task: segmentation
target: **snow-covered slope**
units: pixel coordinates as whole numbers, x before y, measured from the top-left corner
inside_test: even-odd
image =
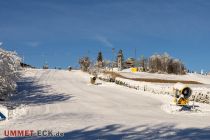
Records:
[[[194,81],[195,81],[205,84],[210,84],[210,78],[209,74],[207,77],[206,75],[194,74],[179,75],[169,74],[159,74],[155,73],[139,72],[133,73],[126,70],[123,72],[119,72],[121,75],[129,78],[144,78],[155,79],[172,80]]]
[[[208,113],[199,115],[187,114],[189,115],[168,113],[163,109],[163,105],[169,104],[172,100],[170,96],[166,95],[156,95],[148,92],[144,92],[123,87],[110,83],[106,83],[102,81],[97,81],[98,85],[93,85],[89,84],[89,75],[80,71],[48,70],[36,70],[32,69],[24,71],[25,77],[19,84],[19,93],[14,97],[13,101],[17,103],[16,106],[20,106],[24,104],[26,106],[25,111],[22,115],[17,116],[5,122],[0,122],[0,134],[3,138],[3,131],[12,129],[21,130],[51,130],[65,132],[65,139],[111,139],[115,140],[122,139],[176,139],[190,136],[194,136],[194,138],[209,138],[210,134],[209,132],[210,120]],[[204,105],[207,113],[210,109],[209,105]],[[196,104],[202,106],[202,104]]]

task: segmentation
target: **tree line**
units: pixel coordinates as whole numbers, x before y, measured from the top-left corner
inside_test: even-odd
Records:
[[[141,71],[146,72],[155,73],[159,73],[178,74],[185,74],[186,72],[186,68],[182,61],[178,59],[174,58],[172,58],[169,54],[165,53],[163,54],[155,54],[147,58],[143,57],[143,56],[136,60],[134,58],[134,67],[137,67],[141,69]],[[97,67],[98,68],[113,67],[117,67],[117,60],[113,62],[114,61],[107,61],[103,60],[103,55],[101,51],[98,54],[96,63],[91,62],[90,58],[86,56],[79,59],[79,61],[80,67],[82,71],[89,71],[90,67],[92,69]],[[120,50],[118,54],[120,54],[122,57],[122,67],[125,68],[126,68],[126,61],[124,58],[122,50]]]
[[[153,55],[147,59],[144,58],[140,60],[140,64],[143,68],[145,72],[146,71],[153,73],[160,73],[177,74],[185,74],[186,72],[186,68],[184,64],[183,64],[181,60],[174,58],[171,57],[171,56],[166,53],[165,53],[162,55],[157,54]]]

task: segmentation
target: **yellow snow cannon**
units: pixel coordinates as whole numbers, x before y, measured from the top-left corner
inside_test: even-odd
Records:
[[[138,71],[138,68],[134,67],[132,67],[131,69],[131,73],[132,72],[134,73]]]
[[[95,84],[96,80],[96,76],[91,76],[90,78],[90,82],[91,84]]]
[[[190,96],[192,95],[192,89],[188,86],[184,84],[180,83],[176,83],[173,88],[174,98],[175,98],[174,100],[175,104],[180,106],[184,106],[188,105]]]

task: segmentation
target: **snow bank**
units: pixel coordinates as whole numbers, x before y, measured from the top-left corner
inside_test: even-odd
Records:
[[[115,81],[110,74],[102,74],[98,75],[98,78],[101,80],[108,82],[114,82]]]
[[[26,106],[24,105],[22,105],[14,109],[10,110],[8,110],[8,119],[12,119],[17,118],[20,116],[22,116],[26,114],[27,114],[28,110]]]
[[[190,104],[191,109],[187,109],[186,107],[179,106],[172,104],[163,104],[161,107],[162,110],[169,114],[174,114],[184,116],[182,115],[197,116],[209,116],[210,114],[210,106],[206,104],[198,103],[197,102],[195,106],[194,109],[192,104]]]
[[[122,72],[132,72],[130,68],[128,69],[123,69]]]
[[[6,118],[6,120],[15,119],[13,118],[18,118],[20,116],[27,114],[28,109],[27,108],[25,105],[22,105],[16,108],[11,110],[4,106],[0,106],[0,111]]]
[[[114,82],[119,85],[134,89],[143,91],[147,91],[156,94],[167,94],[173,96],[174,96],[173,91],[173,85],[169,84],[156,84],[148,82],[143,82],[126,79],[117,77],[118,78],[112,79],[111,75],[105,74],[101,75],[99,75],[99,79],[108,82]],[[191,97],[190,98],[191,101],[195,100],[197,102],[210,104],[210,89],[205,87],[192,87],[193,92]]]

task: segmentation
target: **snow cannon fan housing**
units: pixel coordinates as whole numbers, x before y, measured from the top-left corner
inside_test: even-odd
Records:
[[[175,101],[176,105],[180,105],[183,106],[188,104],[189,103],[189,99],[192,94],[192,89],[186,85],[181,83],[176,83],[173,88],[173,92],[175,97],[174,103]]]
[[[95,84],[96,78],[95,76],[91,76],[90,78],[90,82],[91,84]]]

